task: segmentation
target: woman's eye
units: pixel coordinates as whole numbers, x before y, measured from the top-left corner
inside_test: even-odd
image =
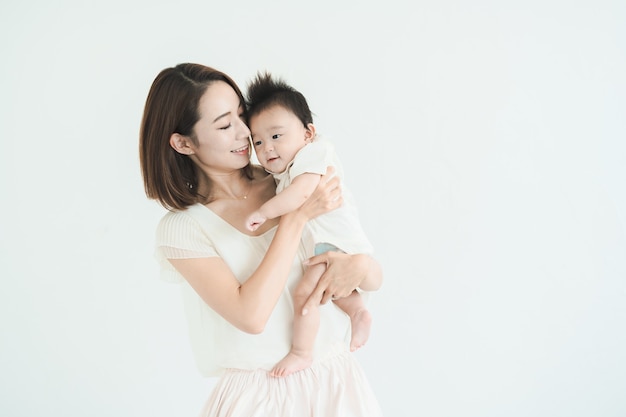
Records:
[[[233,125],[229,123],[229,124],[225,126],[220,128],[220,130],[225,130],[231,127]]]

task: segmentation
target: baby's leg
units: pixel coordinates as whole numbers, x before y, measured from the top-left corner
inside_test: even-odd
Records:
[[[271,371],[271,376],[286,376],[292,373],[306,368],[311,365],[313,349],[320,321],[319,307],[310,308],[306,315],[302,315],[302,310],[306,301],[315,288],[321,276],[325,270],[325,264],[318,264],[307,268],[301,280],[296,287],[294,294],[294,314],[292,346],[290,351]]]
[[[355,289],[350,296],[332,301],[345,312],[350,317],[351,323],[351,335],[350,350],[353,351],[357,350],[365,344],[369,337],[372,319],[371,314],[367,309],[361,296]]]

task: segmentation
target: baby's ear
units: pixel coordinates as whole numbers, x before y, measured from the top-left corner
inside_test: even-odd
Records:
[[[305,141],[307,142],[311,142],[314,140],[316,133],[316,129],[314,124],[310,123],[307,126],[305,133]]]
[[[171,147],[179,153],[185,155],[191,155],[195,153],[190,140],[189,137],[182,135],[178,133],[175,133],[171,135],[169,143]]]

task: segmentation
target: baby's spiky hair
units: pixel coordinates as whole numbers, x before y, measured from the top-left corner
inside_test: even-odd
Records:
[[[267,109],[276,105],[280,106],[294,113],[301,121],[305,127],[310,123],[313,123],[313,118],[307,102],[303,95],[280,78],[273,78],[271,74],[267,72],[258,72],[255,78],[248,84],[246,100],[248,120]]]

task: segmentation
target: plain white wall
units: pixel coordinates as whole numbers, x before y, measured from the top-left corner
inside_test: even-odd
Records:
[[[264,2],[116,1],[37,1],[0,4],[0,106],[2,222],[0,228],[1,416],[196,416],[214,381],[201,378],[193,365],[177,287],[160,282],[152,253],[154,227],[164,210],[144,197],[138,164],[138,127],[147,90],[159,70],[183,62],[200,62],[230,73],[243,87],[257,70],[266,69],[283,76],[308,97],[320,131],[333,137],[342,158],[365,225],[386,271],[386,283],[371,305],[375,320],[371,342],[358,353],[387,416],[465,417],[568,416],[624,416],[626,412],[626,191],[626,9],[622,1],[367,1]]]

